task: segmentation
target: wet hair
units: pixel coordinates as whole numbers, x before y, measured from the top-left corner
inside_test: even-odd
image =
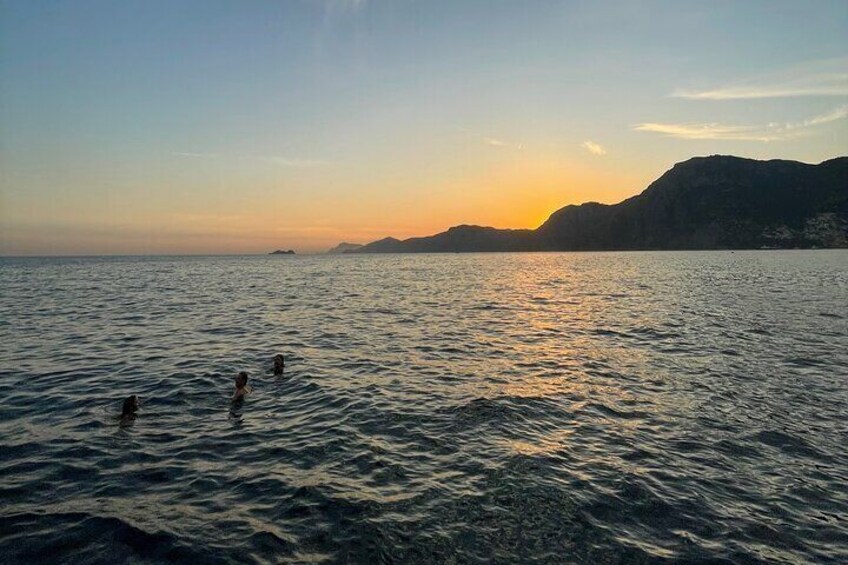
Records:
[[[248,373],[244,371],[240,371],[242,372],[239,372],[237,378],[236,377],[237,388],[241,388],[247,384],[248,380]],[[238,383],[242,383],[240,387]]]
[[[273,357],[274,366],[273,370],[275,375],[282,375],[285,365],[284,358],[282,354],[278,354]]]
[[[138,398],[136,395],[132,395],[123,400],[122,411],[122,416],[127,416],[134,415],[138,408]]]

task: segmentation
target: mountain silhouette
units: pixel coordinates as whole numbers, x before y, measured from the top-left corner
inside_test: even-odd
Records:
[[[357,253],[637,250],[848,247],[848,157],[840,157],[814,165],[784,160],[761,161],[730,156],[694,157],[676,165],[651,184],[640,194],[613,205],[594,203],[567,206],[556,211],[539,228],[514,230],[465,225],[457,226],[436,235],[400,240],[388,237],[347,252]]]
[[[338,254],[347,253],[355,250],[363,246],[361,244],[345,242],[342,242],[327,251],[326,253],[331,254]]]

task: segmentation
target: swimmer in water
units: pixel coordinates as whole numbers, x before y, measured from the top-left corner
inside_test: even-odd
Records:
[[[235,390],[232,399],[232,403],[242,399],[245,396],[250,393],[252,389],[247,385],[248,379],[248,372],[242,371],[236,376],[235,383]]]
[[[124,400],[122,407],[121,420],[124,421],[128,421],[133,419],[136,417],[136,413],[139,409],[139,400],[137,395],[131,395]]]
[[[273,359],[273,373],[275,376],[279,376],[283,374],[284,369],[285,365],[284,358],[281,354],[276,354]]]

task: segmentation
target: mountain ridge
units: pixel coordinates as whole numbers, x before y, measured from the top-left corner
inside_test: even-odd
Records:
[[[838,157],[813,164],[781,159],[758,160],[725,155],[694,157],[677,163],[639,193],[613,205],[591,202],[565,206],[555,211],[537,229],[504,229],[463,224],[433,235],[400,240],[389,237],[366,244],[348,253],[407,253],[426,252],[589,251],[612,250],[848,247],[848,157]]]
[[[326,251],[327,254],[340,254],[347,253],[362,247],[362,244],[345,242],[342,242],[334,247]]]

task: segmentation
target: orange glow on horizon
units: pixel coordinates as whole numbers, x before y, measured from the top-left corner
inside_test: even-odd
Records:
[[[400,239],[432,235],[456,225],[469,224],[515,229],[536,228],[561,206],[592,201],[614,203],[643,189],[637,177],[607,172],[599,164],[591,166],[554,155],[532,155],[524,151],[515,151],[494,162],[480,163],[466,171],[451,171],[440,178],[424,176],[408,190],[398,190],[397,180],[391,177],[352,179],[343,197],[331,198],[322,195],[322,183],[339,184],[347,172],[335,171],[331,177],[303,180],[305,189],[291,192],[291,179],[269,176],[252,179],[250,198],[246,189],[221,191],[198,207],[191,191],[181,194],[175,181],[164,180],[160,186],[152,186],[143,201],[103,199],[98,205],[85,208],[62,206],[42,211],[40,220],[53,223],[50,229],[24,223],[6,229],[6,239],[22,248],[46,248],[57,254],[74,253],[78,248],[92,254],[201,253],[265,253],[278,248],[294,249],[299,253],[322,252],[342,242],[366,243],[390,236]],[[203,190],[202,184],[191,190]]]

